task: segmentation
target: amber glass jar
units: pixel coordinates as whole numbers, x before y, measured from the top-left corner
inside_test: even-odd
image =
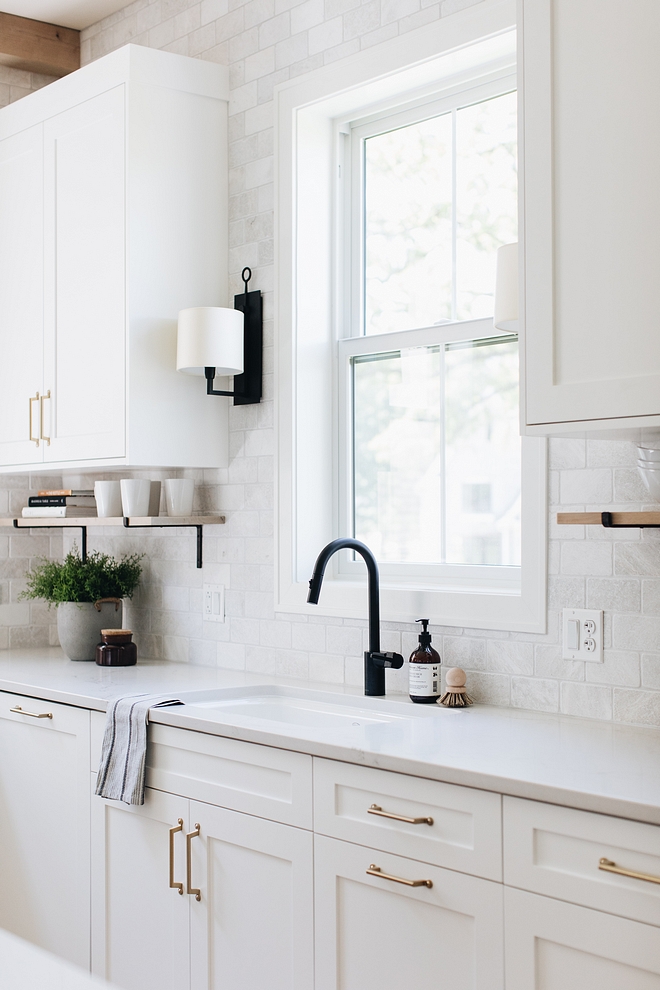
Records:
[[[137,664],[137,647],[132,641],[132,631],[124,629],[101,629],[102,642],[96,646],[96,664],[102,666],[128,666]]]

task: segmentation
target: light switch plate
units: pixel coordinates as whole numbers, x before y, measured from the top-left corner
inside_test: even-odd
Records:
[[[603,612],[598,610],[576,609],[564,609],[562,625],[562,658],[572,660],[583,660],[589,662],[603,662]]]
[[[225,619],[224,594],[224,585],[203,584],[203,615],[204,621],[212,621],[224,623]]]

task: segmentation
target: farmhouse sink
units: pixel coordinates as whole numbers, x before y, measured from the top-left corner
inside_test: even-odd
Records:
[[[265,685],[252,687],[225,689],[183,694],[180,698],[188,708],[203,709],[209,716],[231,721],[246,720],[320,729],[342,729],[405,722],[416,714],[411,707],[402,704],[364,703],[358,698],[301,689]]]

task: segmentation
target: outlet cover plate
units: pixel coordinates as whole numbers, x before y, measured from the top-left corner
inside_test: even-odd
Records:
[[[578,609],[563,609],[562,624],[562,659],[603,663],[603,612],[598,610]],[[575,626],[571,627],[569,623],[577,623],[577,649],[571,647],[571,632],[575,632]]]
[[[225,622],[224,586],[213,584],[203,584],[203,617],[204,621]]]

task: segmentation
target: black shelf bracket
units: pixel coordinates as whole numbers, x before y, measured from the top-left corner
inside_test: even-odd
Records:
[[[660,524],[638,523],[614,523],[612,513],[604,511],[601,514],[601,522],[603,527],[608,528],[637,528],[641,529],[646,528],[660,528]]]
[[[197,531],[196,546],[196,565],[197,569],[201,569],[203,565],[203,525],[190,523],[186,524],[153,523],[149,525],[131,525],[128,517],[123,517],[123,524],[124,528],[129,529],[178,528],[193,528]]]
[[[81,560],[84,564],[87,559],[87,526],[80,526],[81,534]],[[29,526],[25,526],[19,527],[17,519],[13,519],[13,525],[15,529],[52,529],[59,528],[55,525],[43,526],[29,524]],[[60,527],[63,528],[75,528],[73,527]]]
[[[203,565],[203,524],[190,523],[186,524],[178,523],[174,524],[166,523],[160,524],[156,523],[148,525],[131,525],[128,517],[123,517],[123,525],[125,529],[182,528],[194,528],[196,532],[196,569],[201,569]],[[87,559],[87,525],[79,527],[81,531],[81,559],[84,564]],[[45,526],[41,525],[18,526],[18,519],[13,519],[13,527],[20,530],[31,529],[57,529],[57,524]],[[59,528],[73,529],[78,527],[68,526]]]

